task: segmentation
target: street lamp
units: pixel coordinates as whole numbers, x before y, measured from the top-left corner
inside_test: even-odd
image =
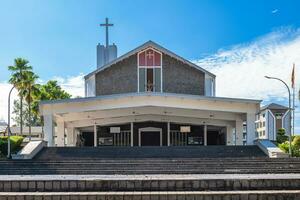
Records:
[[[289,153],[290,157],[292,156],[291,143],[291,95],[289,85],[288,87],[287,83],[280,79],[275,77],[265,76],[265,78],[270,79],[274,79],[279,81],[283,83],[286,87],[288,91],[289,97],[289,113],[290,111],[289,115],[290,117],[289,128]]]
[[[7,158],[10,158],[11,156],[11,148],[10,137],[11,133],[10,128],[10,102],[11,94],[13,90],[15,87],[16,86],[13,86],[10,91],[9,93],[8,100],[8,130],[7,128],[8,134],[8,145]]]

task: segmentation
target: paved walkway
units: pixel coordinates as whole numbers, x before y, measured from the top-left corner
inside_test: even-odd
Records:
[[[49,180],[200,180],[233,179],[291,179],[300,179],[300,174],[196,174],[182,175],[176,174],[172,175],[166,174],[159,174],[155,175],[0,175],[0,180],[5,181],[11,181],[40,180],[44,181]]]

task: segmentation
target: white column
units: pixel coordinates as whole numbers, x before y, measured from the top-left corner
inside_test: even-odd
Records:
[[[253,145],[253,143],[255,139],[255,130],[256,132],[255,125],[255,113],[247,113],[247,122],[246,120],[247,124],[247,145]]]
[[[64,121],[57,121],[57,138],[56,136],[57,142],[57,146],[65,146],[65,139],[64,141],[65,135],[65,125]]]
[[[130,143],[131,141],[131,146],[133,146],[133,122],[131,122],[131,136]]]
[[[231,125],[227,125],[226,128],[226,141],[227,139],[226,144],[229,145],[235,145],[233,138],[233,127]]]
[[[241,119],[237,119],[236,122],[235,137],[235,145],[243,145],[243,121]]]
[[[53,115],[45,115],[43,116],[44,120],[44,141],[48,142],[47,143],[47,146],[54,146],[53,137],[54,139],[54,128],[53,119]]]
[[[67,146],[73,146],[77,145],[75,143],[75,128],[73,127],[68,127],[67,130]]]
[[[204,146],[207,146],[207,125],[204,125]]]
[[[94,147],[97,147],[97,126],[95,123],[94,128]]]
[[[170,146],[170,122],[167,122],[167,146]]]

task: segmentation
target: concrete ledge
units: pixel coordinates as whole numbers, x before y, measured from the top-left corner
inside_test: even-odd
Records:
[[[265,154],[271,158],[288,158],[289,156],[288,154],[284,152],[273,143],[269,140],[258,140],[254,142]]]
[[[205,191],[201,192],[197,191],[183,192],[174,191],[166,192],[153,192],[149,191],[141,192],[71,192],[67,193],[55,192],[37,192],[33,193],[29,192],[15,193],[14,192],[8,193],[0,193],[0,200],[14,200],[41,199],[45,199],[54,200],[58,199],[65,200],[73,199],[80,200],[96,200],[100,199],[107,200],[105,199],[126,200],[132,200],[159,199],[157,200],[164,199],[176,200],[179,199],[191,200],[198,199],[208,200],[217,199],[223,200],[236,199],[246,200],[269,199],[273,200],[280,199],[298,199],[300,196],[300,190],[265,190],[257,191],[250,190],[246,191]]]
[[[17,154],[13,154],[11,158],[16,160],[19,159],[31,159],[46,146],[46,142],[42,141],[31,141],[25,145]]]
[[[115,179],[107,177],[90,179],[73,179],[69,178],[55,179],[25,179],[21,176],[19,180],[13,179],[5,179],[7,180],[0,179],[0,192],[79,192],[95,192],[126,191],[130,192],[137,191],[204,191],[211,190],[216,191],[261,190],[298,190],[300,186],[300,174],[283,176],[281,175],[269,174],[271,175],[255,175],[249,176],[241,175],[240,177],[236,175],[232,175],[232,177],[220,175],[214,175],[214,178],[209,178],[210,176],[195,175],[195,177],[191,178],[192,175],[188,176],[181,176],[172,178],[172,175],[162,176],[159,178],[147,176],[137,178],[137,176],[132,176],[126,179],[125,177],[117,179],[117,175]]]

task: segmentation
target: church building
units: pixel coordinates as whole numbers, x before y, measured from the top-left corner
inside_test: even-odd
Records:
[[[97,68],[85,76],[85,97],[62,100],[44,101],[40,103],[40,110],[44,120],[44,140],[48,142],[48,146],[155,146],[220,145],[243,145],[243,139],[246,145],[252,145],[256,138],[255,127],[256,114],[260,111],[260,100],[248,99],[216,97],[216,76],[212,73],[152,41],[147,42],[117,58],[117,48],[115,44],[109,46],[107,33],[106,45],[97,45]],[[246,128],[246,139],[243,133]]]

